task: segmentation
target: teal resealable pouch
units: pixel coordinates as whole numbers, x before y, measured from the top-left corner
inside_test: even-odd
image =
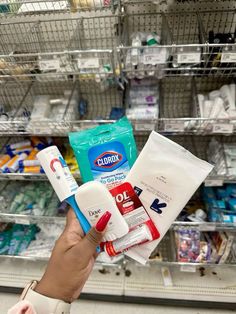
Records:
[[[69,134],[70,144],[73,150],[77,160],[83,182],[95,180],[99,181],[104,184],[110,189],[122,183],[133,165],[137,157],[137,150],[135,140],[133,134],[133,130],[132,126],[126,117],[125,117],[112,124],[106,124],[90,129],[79,132],[73,132]]]

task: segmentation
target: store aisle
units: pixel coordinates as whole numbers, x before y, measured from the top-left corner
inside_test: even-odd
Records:
[[[125,304],[119,303],[103,302],[81,300],[76,302],[72,305],[72,309],[71,314],[76,314],[80,313],[89,314],[120,314],[122,311],[122,314],[177,314],[231,314],[235,311],[219,310],[215,310],[188,308],[175,307],[171,307],[152,305]],[[18,295],[12,294],[0,293],[0,313],[3,314],[7,313],[7,311],[18,299]]]

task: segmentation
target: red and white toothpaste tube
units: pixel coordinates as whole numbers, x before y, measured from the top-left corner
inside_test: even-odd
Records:
[[[105,243],[104,248],[105,252],[110,256],[115,256],[125,251],[134,246],[158,239],[160,235],[156,227],[139,199],[130,183],[126,182],[116,187],[109,191],[115,199],[117,206],[127,223],[129,227],[129,233],[122,237],[113,241],[107,242]]]

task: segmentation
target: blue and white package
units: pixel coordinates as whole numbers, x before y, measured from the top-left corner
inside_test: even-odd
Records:
[[[86,182],[94,180],[98,181],[104,184],[109,190],[123,183],[137,157],[137,151],[132,128],[130,123],[127,118],[123,118],[115,123],[98,126],[98,127],[80,132],[74,132],[69,134],[70,143],[75,154],[80,170],[83,182]]]

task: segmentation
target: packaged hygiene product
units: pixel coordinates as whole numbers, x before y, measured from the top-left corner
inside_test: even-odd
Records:
[[[103,241],[112,241],[123,236],[128,233],[129,229],[128,225],[125,220],[122,216],[119,210],[116,205],[116,203],[111,194],[103,184],[95,181],[91,181],[86,183],[79,187],[79,188],[75,195],[75,199],[80,209],[84,215],[91,225],[96,225],[97,222],[106,211],[109,211],[112,215],[107,227],[106,232],[103,238]]]
[[[122,183],[125,179],[136,159],[137,153],[136,146],[131,125],[126,117],[124,117],[115,123],[98,126],[98,127],[80,132],[70,133],[69,135],[70,143],[74,151],[80,170],[83,182],[95,180],[99,181],[104,184],[110,189]]]
[[[130,248],[134,246],[139,245],[146,242],[158,239],[160,235],[158,231],[134,190],[130,183],[126,182],[109,191],[113,196],[120,211],[123,216],[129,227],[129,233],[121,238],[111,242],[107,242],[104,246],[104,250],[108,255],[113,257]]]
[[[73,176],[72,176],[68,167],[60,152],[56,146],[53,146],[46,148],[41,151],[37,154],[37,157],[40,162],[43,169],[44,170],[60,201],[66,201],[74,210],[84,232],[87,233],[90,229],[90,225],[80,210],[75,200],[75,196],[74,196],[78,189],[78,185]]]
[[[125,254],[143,264],[147,261],[151,253],[161,240],[175,219],[191,197],[213,168],[210,164],[196,157],[188,151],[179,145],[153,131],[126,179],[133,186],[141,201],[155,225],[161,236],[156,240],[131,249]]]

